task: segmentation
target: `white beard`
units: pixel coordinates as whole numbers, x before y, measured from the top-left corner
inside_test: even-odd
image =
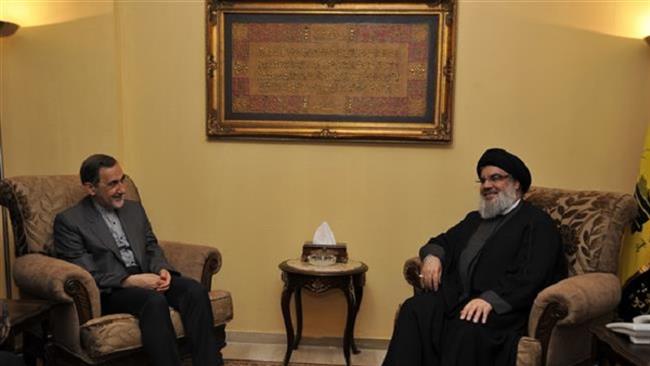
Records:
[[[486,200],[484,196],[479,192],[479,205],[478,212],[483,219],[488,219],[493,218],[503,213],[515,204],[518,198],[517,191],[513,185],[509,185],[497,193],[497,197],[491,201]]]

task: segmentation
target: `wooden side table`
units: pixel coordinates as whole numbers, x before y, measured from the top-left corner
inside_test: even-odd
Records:
[[[640,366],[650,366],[650,345],[632,344],[627,336],[616,333],[608,329],[603,325],[599,325],[590,327],[590,332],[594,335],[593,346],[593,354],[594,360],[601,366],[629,365]]]
[[[343,338],[343,348],[346,364],[350,366],[350,349],[356,354],[360,352],[354,343],[354,326],[361,302],[365,283],[365,274],[368,269],[367,265],[358,261],[350,260],[346,263],[337,263],[333,265],[324,267],[314,266],[297,259],[290,259],[281,263],[279,267],[282,271],[282,279],[284,283],[284,288],[282,293],[281,304],[287,335],[287,347],[283,365],[288,365],[293,350],[297,349],[302,335],[302,315],[301,292],[303,288],[315,293],[322,293],[331,289],[340,289],[345,295],[347,302],[347,318]],[[295,301],[297,324],[297,331],[294,336],[290,306],[291,295],[295,292]]]
[[[22,333],[23,337],[23,357],[27,365],[36,365],[39,359],[44,360],[45,356],[44,347],[47,335],[47,328],[46,324],[49,316],[49,311],[54,303],[43,300],[31,300],[21,299],[19,300],[1,300],[7,304],[10,323],[10,332],[8,337],[1,349],[5,350],[16,351],[15,338]],[[35,328],[42,332],[39,336],[27,331],[27,330]]]

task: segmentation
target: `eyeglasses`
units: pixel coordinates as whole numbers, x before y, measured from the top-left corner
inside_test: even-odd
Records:
[[[510,175],[508,174],[502,175],[504,174],[500,174],[496,173],[498,174],[493,174],[487,177],[480,177],[477,181],[476,179],[476,183],[483,184],[487,181],[494,184],[502,181],[510,177]]]

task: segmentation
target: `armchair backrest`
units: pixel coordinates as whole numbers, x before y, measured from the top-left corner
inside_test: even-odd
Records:
[[[539,187],[533,187],[526,195],[526,200],[546,211],[556,223],[560,231],[569,268],[570,275],[582,274],[593,272],[607,272],[616,274],[623,235],[625,230],[636,214],[637,206],[632,196],[628,194],[593,191],[576,191],[560,189]]]
[[[77,175],[56,175],[52,176],[22,176],[3,179],[0,183],[0,204],[8,209],[11,217],[15,247],[15,255],[18,257],[28,253],[41,253],[49,255],[53,254],[53,224],[56,214],[74,205],[84,198],[86,194]],[[126,198],[133,200],[140,200],[137,188],[127,175],[127,189]]]

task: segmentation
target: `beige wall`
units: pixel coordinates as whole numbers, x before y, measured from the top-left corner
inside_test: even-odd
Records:
[[[502,146],[519,154],[532,167],[534,184],[580,189],[597,189],[630,192],[636,178],[643,137],[650,118],[650,48],[637,38],[621,37],[620,19],[607,21],[613,7],[621,15],[626,5],[599,5],[568,7],[556,4],[460,2],[454,140],[450,146],[435,146],[207,141],[205,134],[203,6],[201,2],[144,2],[116,1],[108,13],[48,27],[75,28],[88,32],[62,32],[55,41],[37,42],[53,33],[29,28],[3,41],[2,120],[9,174],[74,172],[83,156],[94,150],[118,154],[137,183],[158,237],[204,243],[220,248],[225,264],[214,284],[233,293],[236,317],[228,329],[239,331],[283,333],[279,302],[281,283],[277,263],[299,254],[301,245],[324,219],[330,223],[338,240],[347,242],[350,255],[367,263],[370,268],[357,328],[359,338],[388,338],[397,304],[410,293],[401,276],[401,266],[428,237],[453,224],[476,204],[474,164],[486,147]],[[320,296],[304,295],[305,335],[340,336],[344,321],[344,299],[334,292]],[[44,76],[50,77],[51,88],[42,89]],[[75,45],[61,50],[52,43]],[[54,59],[33,57],[53,53]],[[79,72],[92,67],[102,72]]]
[[[0,18],[16,22],[24,27],[11,37],[0,39],[0,120],[2,124],[2,139],[6,176],[33,174],[76,174],[81,158],[95,151],[104,151],[121,157],[123,151],[119,86],[114,8],[112,2],[31,2],[1,1],[0,6]],[[4,268],[0,263],[2,280],[0,296],[4,296]]]

